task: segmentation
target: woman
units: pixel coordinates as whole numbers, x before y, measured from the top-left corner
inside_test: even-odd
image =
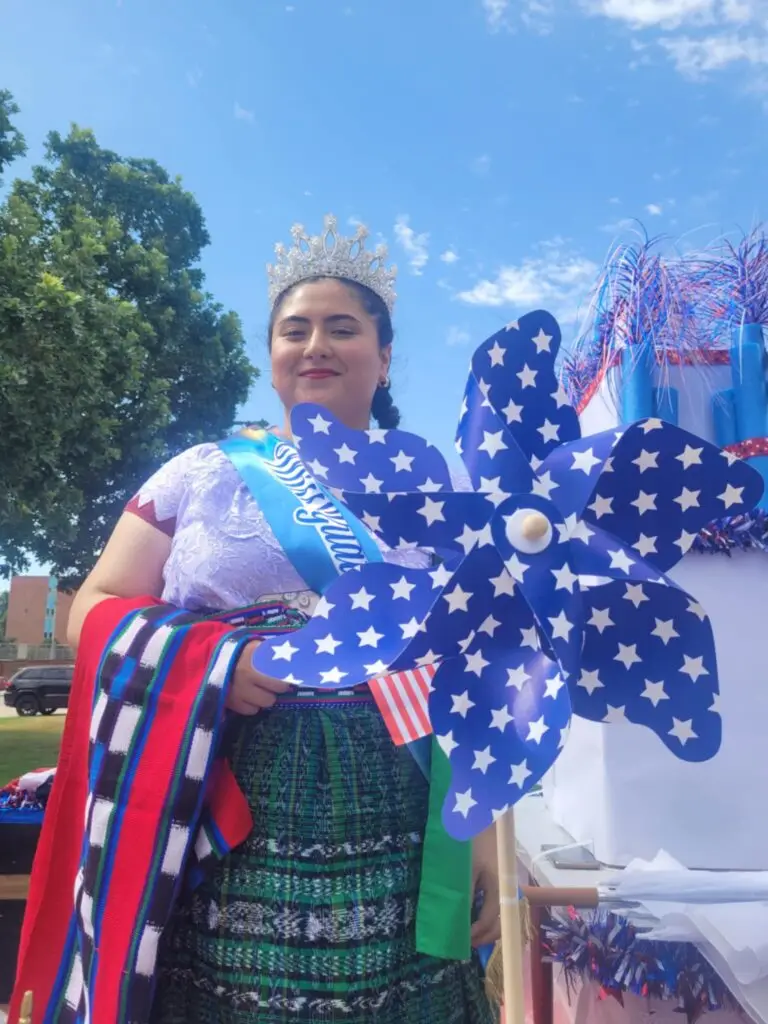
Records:
[[[395,747],[369,693],[297,695],[283,683],[254,671],[249,661],[256,642],[242,649],[229,687],[227,751],[234,775],[250,806],[254,824],[248,839],[208,870],[198,887],[180,898],[160,948],[152,1024],[228,1024],[329,1021],[429,1024],[488,1024],[496,1017],[486,998],[478,958],[455,962],[417,952],[415,917],[430,787],[418,762],[406,748]],[[294,607],[311,608],[316,598],[278,541],[267,517],[224,449],[212,444],[190,449],[164,466],[131,502],[72,608],[68,639],[76,647],[87,615],[110,596],[128,599],[150,594],[180,608],[207,613],[239,608],[268,595],[289,595]],[[295,231],[296,246],[271,269],[269,340],[272,382],[285,410],[284,425],[273,434],[290,438],[290,408],[301,402],[320,403],[350,427],[367,430],[372,416],[386,429],[400,421],[388,389],[392,342],[393,272],[385,269],[380,253],[366,253],[361,232],[351,240],[339,239],[329,218],[324,237],[309,240]],[[475,948],[497,940],[499,933],[494,839],[491,833],[475,841],[472,881],[486,896],[471,934]],[[422,554],[383,551],[384,559],[417,566],[426,564]]]

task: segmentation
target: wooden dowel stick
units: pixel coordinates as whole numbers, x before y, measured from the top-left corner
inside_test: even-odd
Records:
[[[513,811],[509,810],[496,824],[499,870],[501,940],[502,952],[505,1024],[525,1024],[525,1008],[523,982],[523,950],[522,917],[519,897],[515,831]]]
[[[579,909],[592,909],[599,906],[599,893],[596,888],[580,887],[567,888],[544,886],[521,886],[522,895],[532,907],[573,907]]]

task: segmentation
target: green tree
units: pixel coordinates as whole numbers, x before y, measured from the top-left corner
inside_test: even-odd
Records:
[[[240,320],[234,312],[225,312],[204,289],[204,276],[197,263],[209,239],[201,209],[192,194],[153,160],[124,158],[99,146],[92,132],[73,126],[66,138],[53,131],[48,137],[45,164],[34,168],[30,180],[15,182],[0,210],[0,481],[0,558],[7,570],[22,566],[25,551],[31,551],[64,581],[73,582],[88,571],[126,501],[163,460],[194,443],[225,435],[258,372],[247,361]]]
[[[0,644],[5,637],[9,596],[8,591],[0,592]]]
[[[0,90],[0,177],[5,169],[15,158],[26,155],[26,144],[23,136],[13,123],[13,118],[20,112],[10,92],[6,90]]]

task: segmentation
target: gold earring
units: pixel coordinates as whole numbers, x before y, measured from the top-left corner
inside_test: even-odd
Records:
[[[379,382],[379,387],[385,389],[389,389],[391,386],[391,380],[388,374],[384,379]]]

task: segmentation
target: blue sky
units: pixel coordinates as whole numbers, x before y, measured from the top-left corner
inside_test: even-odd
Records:
[[[154,157],[183,179],[203,206],[213,240],[203,259],[209,286],[217,298],[243,316],[252,361],[266,369],[264,265],[296,220],[317,231],[324,213],[333,210],[344,224],[358,217],[387,240],[400,272],[394,387],[407,427],[449,445],[471,347],[520,312],[543,306],[562,316],[566,339],[609,246],[632,218],[641,218],[651,231],[706,242],[724,230],[750,226],[766,212],[763,190],[768,162],[768,0],[444,0],[434,7],[423,0],[250,0],[34,0],[0,0],[0,85],[15,92],[33,159],[39,157],[45,132],[75,122],[94,129],[100,142],[126,155]],[[266,373],[255,389],[243,414],[274,419],[278,414]]]

